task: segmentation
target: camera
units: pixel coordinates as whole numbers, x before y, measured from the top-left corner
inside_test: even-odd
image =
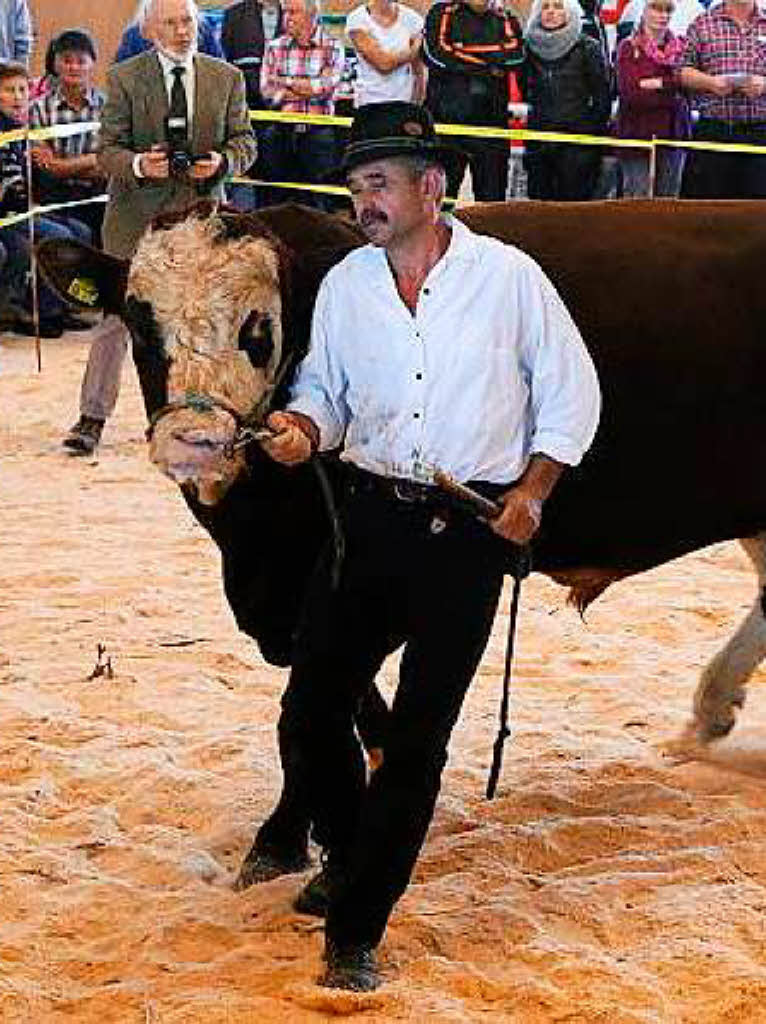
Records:
[[[195,161],[189,149],[188,140],[188,122],[185,117],[169,116],[166,121],[166,136],[169,171],[171,175],[177,177],[186,175]]]

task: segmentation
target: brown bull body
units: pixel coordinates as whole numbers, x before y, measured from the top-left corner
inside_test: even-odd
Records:
[[[594,445],[579,467],[567,473],[546,505],[542,528],[532,547],[534,568],[572,586],[574,599],[582,608],[612,581],[720,540],[754,538],[766,529],[766,290],[759,280],[766,255],[766,204],[747,202],[636,202],[579,204],[515,203],[471,206],[457,213],[472,229],[521,247],[539,262],[559,290],[580,329],[598,370],[604,399],[602,419]],[[241,627],[255,637],[269,660],[287,664],[302,591],[319,547],[328,539],[328,519],[311,472],[282,469],[254,450],[247,468],[217,503],[207,508],[187,492],[187,502],[221,548],[227,594]],[[246,215],[227,212],[217,245],[264,231],[279,252],[282,351],[299,357],[307,346],[312,305],[323,273],[363,239],[354,227],[342,220],[292,205]],[[85,254],[77,272],[97,281],[105,307],[124,312],[133,336],[135,357],[149,415],[167,400],[169,353],[149,295],[133,296],[127,272],[98,254]],[[697,736],[706,740],[725,733],[734,722],[733,707],[742,703],[744,681],[766,651],[764,635],[743,637],[752,645],[744,668],[731,668],[730,645],[742,641],[744,626],[703,677],[695,702]],[[41,262],[63,290],[77,260],[62,257],[61,242],[42,246]],[[746,546],[760,571],[763,567],[762,537]],[[189,288],[195,289],[195,266],[188,267]]]

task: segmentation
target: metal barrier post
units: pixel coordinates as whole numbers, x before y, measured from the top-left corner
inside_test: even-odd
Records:
[[[655,142],[656,138],[653,134],[651,141],[652,145],[649,151],[649,198],[655,199],[656,179],[657,148]]]
[[[31,151],[30,141],[27,134],[25,152],[25,164],[27,193],[28,231],[30,250],[30,272],[32,315],[35,334],[35,346],[38,374],[42,371],[41,355],[38,276],[35,248],[35,217],[33,211],[33,181]]]

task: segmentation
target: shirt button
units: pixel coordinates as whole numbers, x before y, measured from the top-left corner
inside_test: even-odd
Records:
[[[422,373],[416,373],[416,380],[421,381],[423,376]]]
[[[421,418],[420,417],[420,413],[418,412],[416,412],[413,414],[415,419]]]
[[[423,290],[423,294],[427,297],[430,293],[430,289],[428,288],[424,288]]]

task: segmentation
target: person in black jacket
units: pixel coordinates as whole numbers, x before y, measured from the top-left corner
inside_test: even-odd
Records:
[[[266,44],[284,32],[282,8],[278,0],[268,0],[267,4],[258,0],[240,0],[225,10],[221,27],[221,45],[226,60],[240,69],[245,79],[248,110],[266,109],[270,106],[261,93],[260,82],[261,67]],[[252,210],[258,205],[258,195],[252,186],[231,184],[228,189],[228,194],[235,205],[244,210]],[[268,122],[253,122],[253,128],[257,142],[258,156],[248,172],[250,177],[261,178],[270,176],[263,159],[263,136],[268,127]]]
[[[260,91],[260,70],[266,42],[283,33],[283,22],[281,6],[278,2],[262,3],[258,0],[240,0],[225,10],[221,28],[221,44],[226,60],[240,68],[245,78],[248,109],[261,109],[267,106]]]
[[[526,36],[528,56],[524,71],[523,90],[529,107],[528,128],[537,130],[598,135],[605,133],[611,110],[610,77],[600,44],[583,32],[581,8],[575,0],[536,0],[527,25]],[[601,148],[594,146],[529,141],[526,147],[525,164],[528,176],[528,195],[532,199],[585,200],[592,198],[601,162]]]
[[[508,74],[523,63],[524,51],[521,28],[513,15],[489,9],[489,0],[450,0],[434,4],[425,19],[423,57],[429,69],[426,105],[437,122],[508,128]],[[457,195],[466,165],[470,163],[474,199],[492,201],[504,200],[507,192],[509,145],[506,140],[463,137],[458,142],[466,157],[448,172],[448,194],[453,197]]]

